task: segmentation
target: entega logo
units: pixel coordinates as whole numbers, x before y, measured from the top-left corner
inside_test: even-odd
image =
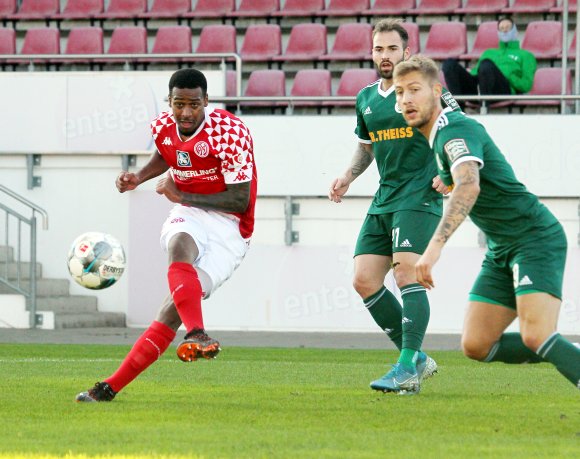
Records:
[[[399,128],[395,128],[387,129],[371,132],[369,134],[372,143],[377,142],[388,140],[392,140],[404,138],[413,137],[414,133],[412,127],[401,127]]]
[[[398,104],[399,103],[396,103],[394,108],[397,113],[402,113],[402,111]]]

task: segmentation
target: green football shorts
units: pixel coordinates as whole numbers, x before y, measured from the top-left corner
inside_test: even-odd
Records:
[[[527,293],[544,292],[561,299],[563,279],[567,250],[567,240],[562,227],[559,223],[533,237],[528,234],[525,242],[497,248],[487,253],[483,262],[482,267],[469,296],[470,301],[483,301],[516,309],[516,297]]]
[[[364,221],[358,237],[355,249],[355,256],[363,254],[372,254],[390,256],[397,252],[409,252],[423,254],[440,220],[440,216],[427,212],[407,210],[392,213],[380,214],[368,214]]]

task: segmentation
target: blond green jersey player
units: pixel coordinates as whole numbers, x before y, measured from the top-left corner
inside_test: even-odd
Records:
[[[394,78],[397,100],[409,125],[418,129],[429,140],[435,154],[440,176],[445,184],[454,186],[443,216],[426,250],[416,264],[417,281],[426,288],[434,287],[432,268],[439,258],[444,245],[468,215],[488,238],[488,249],[479,275],[471,291],[462,340],[463,351],[468,357],[486,362],[497,361],[512,363],[547,361],[555,365],[559,372],[580,389],[580,350],[556,332],[567,246],[567,240],[561,225],[546,207],[517,180],[512,168],[482,125],[461,113],[444,111],[440,103],[441,88],[436,64],[429,58],[416,56],[396,68]],[[520,333],[505,333],[505,329],[518,316],[520,324]]]

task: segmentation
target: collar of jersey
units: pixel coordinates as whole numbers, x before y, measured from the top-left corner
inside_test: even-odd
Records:
[[[441,111],[438,117],[433,126],[429,136],[429,144],[432,149],[433,146],[435,137],[437,132],[440,128],[441,124],[440,120],[445,117],[446,119],[446,114],[453,111],[452,107],[447,107]]]
[[[379,79],[377,86],[378,90],[378,94],[385,98],[389,96],[394,90],[394,85],[392,84],[387,91],[382,90],[382,79],[383,78]]]

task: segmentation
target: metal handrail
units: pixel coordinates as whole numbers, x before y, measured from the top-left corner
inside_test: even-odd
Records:
[[[104,54],[0,54],[0,63],[16,63],[19,61],[29,61],[32,68],[35,60],[48,64],[72,60],[85,60],[88,64],[93,63],[105,63],[108,61],[115,60],[129,62],[139,61],[146,62],[153,62],[165,59],[182,59],[191,60],[198,57],[201,61],[205,58],[220,58],[224,68],[226,59],[235,59],[236,83],[236,94],[240,95],[242,86],[242,59],[240,55],[236,53],[176,53],[132,54]]]
[[[48,213],[42,208],[4,186],[0,184],[0,191],[4,193],[32,210],[32,217],[28,219],[4,204],[0,204],[0,208],[6,212],[6,230],[5,241],[7,248],[9,243],[9,225],[8,218],[10,214],[18,220],[18,235],[16,275],[16,284],[10,282],[8,274],[8,261],[6,261],[6,279],[0,277],[0,282],[14,289],[25,296],[29,301],[29,322],[30,328],[35,328],[37,323],[36,311],[37,307],[36,262],[37,243],[36,224],[36,212],[42,216],[43,224],[43,229],[48,230]],[[21,246],[21,224],[24,223],[30,226],[30,273],[29,271],[30,285],[28,291],[22,287],[20,280]]]

